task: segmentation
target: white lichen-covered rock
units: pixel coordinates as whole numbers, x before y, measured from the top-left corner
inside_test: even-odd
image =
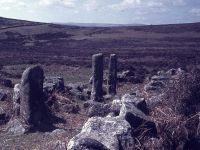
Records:
[[[20,121],[16,119],[12,120],[8,123],[7,128],[7,132],[8,134],[17,135],[23,135],[26,131],[26,129]]]
[[[82,129],[81,133],[76,136],[72,139],[70,141],[68,144],[68,150],[76,150],[84,148],[86,149],[89,148],[105,150],[119,150],[119,144],[123,147],[125,147],[127,143],[129,143],[133,144],[133,141],[131,135],[131,127],[127,121],[119,117],[104,117],[106,118],[98,117],[91,117],[85,124]]]
[[[15,116],[19,116],[20,114],[20,84],[15,84],[13,94],[13,106],[14,114]]]
[[[112,101],[111,106],[111,112],[112,112],[116,115],[114,116],[118,116],[122,105],[122,101],[120,99],[116,99]]]
[[[122,98],[122,104],[125,104],[127,106],[134,106],[136,107],[144,113],[147,114],[148,112],[148,111],[145,99],[142,97],[140,97],[135,94],[125,94]]]

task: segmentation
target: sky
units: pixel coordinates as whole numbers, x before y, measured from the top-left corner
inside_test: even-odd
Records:
[[[3,17],[35,21],[46,22],[69,23],[101,23],[124,24],[166,24],[179,23],[200,22],[200,0],[0,0],[0,16]]]

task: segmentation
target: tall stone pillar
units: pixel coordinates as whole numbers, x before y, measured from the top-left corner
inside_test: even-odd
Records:
[[[46,119],[46,109],[44,101],[43,92],[43,82],[44,76],[43,69],[39,66],[33,66],[35,67],[30,67],[24,71],[21,79],[20,94],[20,116],[23,122],[29,125],[37,126],[38,125],[43,121]]]
[[[112,54],[110,55],[109,66],[109,71],[107,85],[107,93],[111,95],[116,95],[117,91],[116,93],[117,79],[117,58],[116,54]]]
[[[101,54],[96,54],[92,56],[92,68],[93,78],[92,87],[91,100],[98,102],[101,102],[103,99],[103,91],[102,87],[103,81],[103,65],[104,67],[103,60],[103,54],[99,53]]]

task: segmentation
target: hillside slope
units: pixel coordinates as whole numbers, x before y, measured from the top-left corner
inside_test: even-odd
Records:
[[[66,26],[51,24],[46,24],[22,21],[0,18],[0,27],[4,27],[4,29],[0,29],[0,50],[1,54],[0,57],[2,65],[9,64],[45,63],[50,63],[87,66],[90,65],[91,58],[90,56],[95,53],[102,52],[106,54],[115,53],[119,55],[119,60],[123,66],[127,67],[127,64],[140,66],[168,68],[189,65],[196,63],[199,63],[200,43],[200,23],[166,25],[135,26],[125,27],[88,27]]]

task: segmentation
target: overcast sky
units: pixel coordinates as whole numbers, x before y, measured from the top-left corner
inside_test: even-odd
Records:
[[[142,24],[160,24],[173,23],[196,22],[200,22],[200,0],[0,0],[0,16],[4,17],[21,19],[37,21],[46,22],[60,22],[65,23],[69,22],[82,23],[104,23],[127,24],[137,23]]]

